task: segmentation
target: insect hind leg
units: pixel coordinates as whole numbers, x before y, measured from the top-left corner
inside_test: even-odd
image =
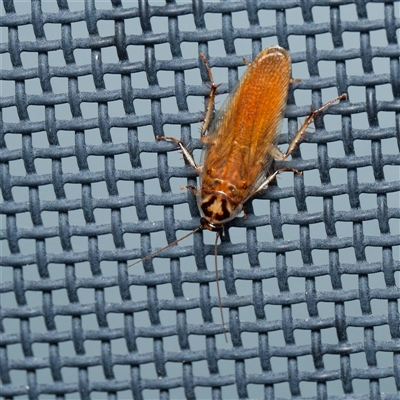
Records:
[[[335,102],[346,98],[348,94],[343,94],[325,104],[318,109],[314,111],[312,110],[304,122],[295,136],[290,143],[286,153],[284,153],[276,146],[272,146],[269,152],[272,157],[277,160],[284,161],[294,150],[300,142],[308,127],[311,123],[316,117],[316,116],[329,107]],[[286,171],[292,171],[301,176],[302,172],[290,167],[284,167],[279,169],[278,169],[264,180],[261,185],[256,189],[254,193],[258,193],[268,187],[271,182],[276,178],[279,173]]]
[[[275,152],[278,157],[274,156],[276,158],[281,161],[285,160],[294,150],[300,142],[308,127],[319,114],[336,102],[345,99],[347,96],[348,95],[345,93],[341,95],[325,104],[316,110],[312,110],[302,125],[299,130],[290,143],[286,153],[279,152]]]
[[[204,143],[204,137],[208,128],[210,124],[214,108],[216,94],[216,90],[222,84],[216,84],[213,78],[212,72],[207,60],[204,54],[200,52],[200,56],[204,64],[211,84],[211,88],[202,126],[201,131],[201,139]],[[181,141],[173,137],[167,136],[156,136],[156,140],[168,140],[178,145],[188,163],[199,173],[201,172],[201,167],[197,166],[197,165],[191,153],[184,145]]]
[[[212,72],[204,53],[199,53],[200,57],[201,57],[206,69],[211,85],[210,93],[205,112],[201,130],[201,139],[203,140],[211,121],[215,103],[216,91],[221,84],[216,84],[213,78]]]

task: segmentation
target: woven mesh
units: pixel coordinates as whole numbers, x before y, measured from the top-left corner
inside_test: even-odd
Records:
[[[399,249],[400,138],[399,3],[392,1],[320,1],[150,2],[49,2],[4,0],[1,19],[2,35],[1,159],[2,219],[0,377],[2,398],[140,399],[151,398],[362,398],[383,399],[400,398]],[[198,161],[201,145],[198,129],[209,88],[207,75],[198,56],[200,51],[208,55],[218,87],[217,109],[244,69],[243,56],[249,60],[270,44],[278,44],[291,52],[294,77],[302,79],[291,88],[280,142],[283,147],[298,129],[298,118],[342,93],[348,93],[348,99],[328,109],[292,156],[291,166],[304,172],[302,176],[286,171],[271,187],[246,204],[247,220],[239,217],[228,224],[226,236],[218,246],[218,265],[228,342],[224,338],[217,297],[213,255],[215,234],[200,231],[185,241],[128,270],[126,266],[199,226],[199,214],[193,194],[178,187],[197,184],[196,174],[171,143],[155,141],[155,135],[170,135],[183,140]]]

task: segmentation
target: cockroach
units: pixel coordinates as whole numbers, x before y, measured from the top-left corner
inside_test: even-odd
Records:
[[[281,171],[290,170],[301,173],[291,168],[282,168],[270,173],[273,160],[284,161],[298,145],[311,122],[321,113],[335,102],[346,98],[346,94],[341,95],[309,114],[284,153],[277,146],[278,139],[286,105],[289,86],[291,82],[291,61],[288,52],[279,46],[272,46],[266,48],[251,62],[240,80],[223,104],[212,119],[216,91],[219,85],[215,84],[210,67],[204,54],[200,53],[211,83],[211,90],[201,131],[201,139],[203,143],[203,151],[200,164],[197,165],[191,153],[180,140],[170,137],[158,136],[157,140],[166,140],[174,142],[181,150],[186,160],[199,174],[200,187],[188,186],[196,196],[201,216],[199,227],[175,241],[134,263],[130,266],[149,259],[198,231],[204,229],[216,232],[215,249],[214,253],[218,299],[224,333],[226,338],[226,330],[223,316],[217,265],[217,248],[218,238],[223,235],[224,225],[242,212],[243,205],[256,194],[267,188]]]

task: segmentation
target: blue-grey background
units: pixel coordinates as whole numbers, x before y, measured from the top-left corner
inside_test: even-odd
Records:
[[[389,219],[390,245],[370,245],[365,248],[366,263],[357,263],[353,246],[354,224],[361,221],[364,236],[371,241],[381,237],[378,218],[361,218],[377,208],[377,193],[385,193],[389,210],[399,209],[399,164],[398,98],[393,97],[400,46],[388,42],[389,13],[394,10],[397,41],[399,10],[398,2],[326,2],[310,7],[313,23],[304,23],[306,5],[289,2],[266,2],[258,12],[258,24],[250,25],[246,2],[203,2],[205,30],[197,28],[191,8],[198,2],[180,1],[167,5],[161,1],[140,2],[123,2],[120,9],[108,1],[68,2],[69,11],[59,9],[62,2],[14,1],[15,16],[4,2],[1,11],[1,104],[4,143],[1,153],[3,191],[11,181],[13,201],[3,201],[1,220],[1,325],[2,396],[6,398],[54,398],[57,390],[67,398],[86,398],[88,389],[92,398],[148,398],[212,398],[265,397],[288,398],[297,394],[303,397],[345,396],[398,395],[396,338],[387,321],[389,298],[398,304],[399,213]],[[343,56],[348,85],[347,116],[351,115],[352,128],[367,135],[354,140],[354,164],[358,183],[367,190],[359,194],[361,210],[353,215],[347,194],[335,189],[348,184],[351,162],[346,157],[342,140],[334,134],[342,130],[342,120],[333,107],[323,118],[325,130],[311,129],[300,149],[298,165],[306,167],[302,178],[290,173],[280,174],[277,185],[287,192],[274,191],[286,222],[283,226],[284,241],[299,245],[300,232],[306,225],[311,239],[327,239],[326,226],[322,219],[325,197],[312,194],[306,198],[307,211],[321,222],[301,224],[294,218],[299,214],[292,191],[296,179],[304,179],[304,188],[322,186],[319,169],[314,168],[319,143],[326,143],[329,157],[339,162],[329,170],[335,212],[344,212],[335,223],[340,263],[348,266],[341,273],[342,290],[332,290],[328,250],[312,250],[312,265],[305,265],[300,249],[283,251],[289,271],[287,292],[282,293],[275,269],[277,252],[259,252],[259,267],[267,277],[262,278],[269,347],[277,352],[270,360],[272,386],[264,386],[266,376],[260,361],[260,334],[263,330],[248,323],[255,323],[252,278],[240,279],[240,270],[251,273],[247,248],[249,227],[257,218],[235,220],[229,230],[229,243],[220,247],[218,266],[222,279],[234,249],[233,263],[237,296],[227,296],[224,281],[220,281],[227,327],[236,314],[228,311],[234,308],[242,325],[241,344],[224,341],[216,298],[213,252],[215,233],[204,232],[209,274],[199,275],[193,252],[193,237],[179,244],[186,256],[180,259],[185,302],[173,295],[170,260],[164,255],[151,260],[155,272],[147,278],[142,263],[134,266],[124,275],[124,268],[137,259],[141,245],[141,232],[135,200],[135,180],[143,179],[145,194],[162,203],[146,206],[148,221],[142,222],[146,232],[156,225],[150,236],[152,250],[166,245],[164,204],[173,204],[174,219],[187,227],[176,232],[178,238],[199,224],[190,211],[190,195],[179,188],[193,182],[194,174],[171,145],[154,140],[155,103],[159,101],[165,121],[186,121],[186,128],[175,122],[156,127],[166,135],[187,139],[189,125],[193,147],[199,147],[199,127],[207,88],[200,76],[198,54],[207,45],[216,83],[222,82],[221,92],[228,92],[245,69],[244,63],[236,69],[241,57],[252,59],[256,46],[283,45],[277,37],[285,37],[293,60],[293,76],[302,81],[295,84],[294,105],[288,106],[288,116],[305,115],[313,101],[311,88],[320,89],[323,103],[338,95],[336,57],[317,62],[318,79],[311,77],[304,55],[311,39],[323,56],[335,48],[329,28],[338,9],[342,24]],[[268,222],[255,228],[258,242],[275,243],[269,222],[271,196],[267,193],[253,200],[254,215]],[[342,382],[346,362],[336,328],[338,300],[343,301],[352,388]],[[209,282],[214,324],[205,325],[199,303],[200,291],[199,277]],[[356,166],[372,156],[372,139],[379,143],[385,159],[383,182],[375,179],[372,165]],[[312,277],[317,294],[320,331],[306,328],[311,315],[305,299],[311,286],[305,276]],[[130,74],[135,114],[128,117],[121,98],[121,71]],[[202,334],[188,335],[188,345],[183,349],[176,332],[183,322],[176,309],[184,309],[187,325],[205,329]],[[141,167],[134,173],[127,145],[129,129],[137,130]],[[158,178],[161,149],[167,149],[171,194],[164,193]],[[21,121],[15,102],[16,81],[24,83],[29,121]],[[388,247],[393,252],[395,285],[389,288],[380,264]],[[88,168],[84,175],[77,162],[76,130],[82,130],[87,153]],[[67,67],[62,48],[66,25],[72,30],[75,64]],[[52,96],[44,96],[38,73],[45,54],[48,59]],[[82,212],[83,182],[91,188],[94,220],[90,225]],[[324,366],[318,369],[310,351],[317,333],[323,345],[337,345],[336,349],[323,348]],[[54,110],[59,144],[49,145],[45,105]],[[151,48],[157,61],[157,84],[150,88],[144,62]],[[289,314],[296,321],[304,321],[304,327],[293,331],[293,344],[289,344],[280,324]],[[8,47],[12,31],[17,33],[21,48],[21,67],[13,66]],[[174,92],[182,75],[188,94],[188,113],[181,112]],[[64,180],[65,199],[56,198],[54,186],[55,160],[60,163]],[[160,330],[150,322],[148,303],[155,300],[145,283],[156,288]],[[238,58],[228,58],[231,69],[223,65],[230,22],[235,35],[234,50]],[[377,121],[369,121],[365,106],[372,89],[380,107]],[[127,60],[122,62],[115,43],[116,27],[124,26]],[[67,292],[66,269],[74,270],[78,301],[73,303]],[[99,128],[99,115],[106,107],[111,141],[104,143]],[[215,340],[219,371],[215,376],[209,372],[210,355],[204,350]],[[105,88],[96,91],[92,70],[100,55]],[[68,219],[71,249],[66,252],[59,237],[63,217]],[[45,248],[48,277],[41,276],[36,265],[38,246]],[[123,248],[116,247],[112,218],[122,218]],[[78,356],[72,340],[77,331],[78,323],[83,334],[84,352]],[[372,74],[364,71],[362,46],[372,51]],[[39,38],[31,23],[41,8],[44,35]],[[99,264],[97,276],[89,261],[89,249],[94,240]],[[148,4],[151,30],[144,33],[139,15]],[[369,317],[359,302],[366,284],[370,291]],[[70,79],[77,78],[80,99],[68,99]],[[41,225],[33,222],[34,191],[39,197]],[[44,307],[50,301],[54,319],[53,330],[46,326]],[[366,355],[367,336],[373,335],[375,367]],[[112,195],[105,181],[107,173],[114,173],[118,195]],[[284,119],[281,149],[294,122]],[[72,117],[71,106],[75,100],[82,113],[82,121]],[[317,385],[311,376],[324,370],[329,378]],[[20,252],[10,252],[10,236],[15,232]],[[27,173],[27,154],[32,153],[35,173]],[[25,299],[17,298],[15,285],[23,282]],[[133,340],[127,324],[129,314],[136,331]],[[182,59],[172,55],[178,37]],[[23,136],[30,136],[31,149],[24,148]],[[133,374],[138,373],[142,391],[134,383]],[[122,298],[127,282],[130,299]],[[217,109],[227,95],[217,96]],[[15,218],[17,232],[13,231],[10,219]],[[194,157],[199,161],[200,149],[195,148]],[[179,61],[185,73],[176,73]],[[126,343],[134,340],[136,352]],[[53,376],[55,370],[61,371],[61,378]],[[369,329],[368,317],[376,323]],[[205,39],[199,47],[196,37]]]

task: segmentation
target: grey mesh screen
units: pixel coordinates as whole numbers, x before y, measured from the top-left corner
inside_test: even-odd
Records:
[[[1,278],[0,395],[5,399],[118,399],[349,398],[395,399],[400,394],[399,263],[400,124],[399,3],[394,1],[165,1],[3,1],[1,12],[1,194]],[[245,204],[247,220],[240,216],[226,225],[226,236],[218,246],[218,265],[227,338],[225,342],[218,305],[214,259],[215,233],[202,231],[129,270],[127,266],[199,227],[199,212],[193,194],[180,186],[198,185],[196,171],[185,162],[173,143],[155,141],[155,135],[168,135],[183,140],[198,162],[202,148],[199,130],[210,85],[198,52],[207,54],[218,87],[217,109],[246,68],[243,58],[251,60],[265,47],[278,44],[291,52],[294,82],[291,89],[279,144],[283,150],[309,111],[345,92],[349,99],[331,107],[311,126],[289,163],[304,173],[283,172],[269,189]]]

